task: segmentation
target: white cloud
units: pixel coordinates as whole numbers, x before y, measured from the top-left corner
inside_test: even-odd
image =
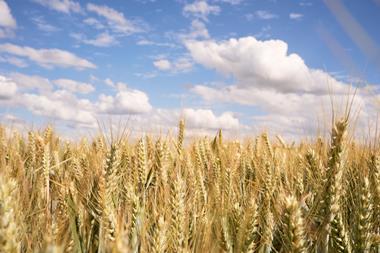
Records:
[[[28,65],[23,59],[15,57],[11,57],[7,56],[4,57],[0,56],[0,62],[4,62],[10,64],[11,64],[20,68],[24,68],[28,66]]]
[[[158,42],[153,41],[145,39],[138,40],[136,44],[140,46],[156,46],[165,47],[169,47],[173,48],[178,47],[178,46],[172,43]]]
[[[185,134],[187,138],[190,137],[209,136],[214,135],[217,129],[224,129],[223,136],[236,137],[236,133],[246,133],[249,128],[239,122],[239,120],[230,112],[224,112],[217,116],[212,110],[206,109],[197,109],[191,108],[179,109],[175,108],[171,109],[154,108],[147,114],[143,114],[128,116],[127,121],[128,123],[127,128],[136,136],[140,136],[145,133],[161,135],[166,132],[171,131],[177,127],[180,119],[185,118],[186,129]]]
[[[74,122],[87,125],[92,126],[96,125],[96,120],[92,111],[91,104],[89,100],[83,99],[79,99],[70,93],[62,90],[54,92],[48,96],[26,93],[21,96],[19,102],[22,106],[30,111],[34,114],[39,115],[70,122]]]
[[[117,91],[120,92],[120,91],[124,91],[128,90],[128,85],[126,83],[122,82],[115,82],[109,78],[106,78],[104,81],[105,84],[113,88]]]
[[[81,97],[84,97],[95,88],[92,85],[67,79],[59,79],[51,81],[49,79],[39,76],[30,76],[19,73],[12,73],[8,77],[0,76],[0,105],[12,108],[23,108],[30,112],[36,116],[41,116],[50,120],[58,120],[57,125],[78,130],[85,128],[89,128],[96,129],[97,124],[97,120],[111,115],[126,116],[139,116],[152,110],[147,94],[139,90],[128,88],[126,84],[121,82],[114,83],[111,79],[107,79],[107,83],[115,89],[116,95],[109,95],[101,94],[95,101],[85,98],[79,98],[76,94],[80,93],[85,94]],[[145,116],[149,120],[150,116]]]
[[[14,29],[18,28],[17,27],[16,19],[12,16],[10,8],[4,0],[0,0],[0,38],[4,38],[13,37],[14,35]]]
[[[50,82],[48,79],[38,76],[29,76],[18,73],[12,73],[9,78],[0,76],[0,93],[3,97],[3,99],[0,103],[8,107],[20,107],[29,111],[34,115],[37,115],[59,120],[71,124],[79,124],[88,127],[96,127],[96,122],[94,110],[94,106],[88,99],[78,99],[75,95],[68,91],[64,90],[60,90],[52,91]]]
[[[290,19],[295,20],[300,20],[302,19],[304,15],[300,13],[290,13],[289,16]]]
[[[51,81],[49,79],[36,75],[26,75],[18,72],[9,74],[9,78],[15,82],[18,86],[18,87],[24,91],[28,91],[28,92],[36,90],[41,94],[48,95],[53,91],[54,87],[53,85],[61,89],[71,93],[76,93],[87,94],[92,92],[96,89],[93,85],[69,79],[62,78]]]
[[[40,30],[44,32],[50,33],[51,32],[56,32],[60,29],[46,22],[44,18],[41,16],[37,16],[39,17],[34,17],[31,19],[37,27]]]
[[[70,33],[69,36],[73,38],[79,42],[81,42],[87,38],[83,35],[85,34],[79,33]]]
[[[329,94],[318,95],[311,93],[306,93],[302,94],[296,93],[283,93],[279,91],[254,87],[240,87],[239,85],[235,85],[222,87],[210,87],[201,85],[197,85],[192,88],[193,92],[202,96],[206,100],[211,102],[216,101],[231,103],[238,103],[244,105],[256,106],[264,111],[281,114],[295,113],[304,115],[307,110],[311,108],[315,108],[316,105],[321,105],[326,102],[328,102]],[[335,96],[343,96],[341,93]]]
[[[0,44],[0,53],[2,52],[7,54],[11,54],[27,58],[30,60],[35,62],[41,66],[47,68],[59,67],[66,68],[74,68],[79,69],[92,68],[96,68],[95,64],[85,59],[81,58],[70,52],[58,49],[36,49],[29,47],[24,47],[8,43]]]
[[[155,45],[155,43],[153,41],[145,39],[142,39],[138,41],[137,42],[136,44],[140,46],[151,45]]]
[[[207,21],[208,19],[207,17],[212,14],[214,15],[218,15],[219,14],[221,10],[219,6],[215,5],[209,5],[206,1],[202,0],[200,0],[194,2],[190,4],[186,4],[183,9],[183,13],[187,16],[193,16],[204,20]]]
[[[97,108],[99,108],[100,112],[112,114],[138,114],[145,113],[149,112],[152,108],[149,102],[149,98],[148,98],[147,94],[139,90],[131,89],[127,89],[125,86],[123,90],[118,91],[115,96],[108,96],[103,94],[99,96],[99,101],[97,104]]]
[[[18,81],[17,82],[5,77],[0,77],[0,104],[12,107],[20,107],[30,111],[33,115],[45,117],[50,120],[56,120],[56,124],[63,127],[72,129],[74,135],[84,128],[90,128],[94,130],[97,128],[97,121],[108,120],[110,115],[115,115],[128,117],[129,128],[135,133],[140,134],[144,132],[156,133],[158,134],[176,127],[180,118],[185,117],[186,121],[186,135],[189,136],[197,135],[214,134],[215,130],[221,128],[225,130],[227,135],[233,131],[243,131],[247,129],[232,112],[224,112],[218,115],[209,109],[195,109],[191,108],[179,109],[168,109],[152,108],[147,95],[141,91],[127,88],[125,84],[121,83],[114,83],[111,79],[107,79],[109,84],[116,88],[117,92],[114,96],[100,95],[97,101],[93,102],[87,99],[80,99],[73,94],[73,90],[65,85],[67,81],[60,81],[56,80],[51,82],[60,87],[64,85],[63,89],[47,92],[42,91],[50,86],[44,88],[38,87],[38,84],[50,85],[49,79],[37,76],[28,76],[18,73],[14,73],[11,78]],[[12,122],[18,119],[11,115],[0,117]],[[15,90],[9,89],[11,83]],[[39,92],[35,93],[37,87]],[[7,89],[3,89],[4,84]],[[29,122],[23,122],[24,125]],[[6,90],[7,94],[3,93]]]
[[[171,69],[172,65],[170,61],[166,59],[160,59],[155,61],[154,60],[153,65],[160,70],[166,71]]]
[[[99,47],[108,47],[117,44],[118,42],[115,37],[106,32],[99,34],[96,38],[92,39],[84,39],[81,41],[85,44],[87,44]]]
[[[9,7],[5,1],[4,0],[0,0],[0,26],[2,27],[11,28],[13,29],[17,27],[17,25],[16,21],[12,15]]]
[[[50,93],[50,92],[53,88],[53,87],[49,80],[46,78],[40,76],[34,75],[27,75],[20,73],[10,73],[9,78],[13,80],[17,84],[20,89],[29,91],[32,90],[37,90],[41,93]]]
[[[85,94],[93,92],[95,89],[93,85],[87,83],[79,82],[74,80],[68,79],[58,79],[53,81],[54,84],[64,89],[73,93],[80,93]]]
[[[4,100],[11,99],[12,97],[16,95],[17,89],[17,85],[11,80],[5,77],[0,75],[0,100]]]
[[[278,40],[259,41],[252,37],[246,37],[238,39],[232,39],[218,43],[214,41],[187,41],[186,45],[195,61],[209,68],[214,69],[226,75],[231,75],[237,79],[239,87],[255,87],[276,90],[282,92],[308,92],[319,93],[327,91],[327,87],[322,84],[329,82],[334,87],[337,92],[342,92],[342,83],[338,82],[327,73],[322,71],[308,68],[301,57],[296,54],[287,54],[288,46],[284,41]]]
[[[93,12],[102,17],[106,19],[109,26],[112,29],[116,32],[124,34],[130,34],[143,31],[142,30],[138,25],[137,25],[133,22],[125,18],[124,14],[116,10],[105,5],[98,5],[90,3],[87,4],[87,9],[89,12]],[[94,23],[92,20],[90,23]]]
[[[198,19],[194,19],[196,20],[192,20],[191,25],[188,31],[184,32],[179,34],[178,37],[181,42],[182,43],[188,40],[203,39],[209,39],[210,37],[208,30],[206,26],[203,22]]]
[[[174,71],[177,72],[186,72],[191,70],[193,66],[193,61],[190,59],[186,57],[184,57],[177,59],[174,63]]]
[[[287,45],[284,41],[278,40],[259,41],[252,37],[245,37],[238,39],[232,39],[225,41],[187,41],[186,45],[195,61],[208,68],[213,69],[227,76],[232,76],[235,80],[235,84],[231,85],[214,86],[196,85],[191,90],[202,97],[207,103],[235,103],[256,107],[262,116],[253,116],[254,125],[262,130],[269,126],[273,130],[291,135],[297,135],[316,133],[317,124],[313,124],[320,115],[324,105],[329,105],[330,93],[339,101],[347,98],[348,85],[337,80],[322,70],[309,68],[298,54],[289,54]],[[355,108],[365,104],[366,99],[358,95],[355,102]]]
[[[104,83],[109,86],[111,87],[115,87],[115,85],[113,81],[109,78],[108,78],[104,80]]]
[[[209,34],[209,33],[204,23],[198,20],[193,20],[191,24],[190,33],[185,36],[184,35],[184,39],[206,39],[210,37]]]
[[[12,123],[12,125],[16,124],[20,126],[24,126],[25,128],[25,124],[26,122],[22,119],[12,114],[7,113],[7,114],[0,115],[1,120],[7,121],[11,123]]]
[[[2,114],[0,112],[0,120],[4,126],[11,126],[11,129],[17,129],[20,133],[24,133],[25,130],[28,123],[23,119],[15,115],[10,113],[6,113]]]
[[[181,109],[175,108],[169,109],[157,108],[153,108],[150,112],[145,114],[127,115],[125,118],[118,116],[118,123],[120,120],[125,121],[127,129],[131,131],[132,137],[138,137],[148,132],[151,135],[160,135],[173,130],[178,126],[178,121],[185,117],[186,130],[185,134],[187,138],[203,136],[211,136],[215,134],[216,130],[220,128],[224,130],[223,135],[230,137],[236,137],[236,134],[244,132],[247,133],[248,127],[240,123],[237,118],[233,116],[231,112],[225,112],[217,115],[212,111],[208,109],[197,109],[189,108]],[[100,122],[105,121],[109,122],[109,116],[104,117],[100,117]],[[120,127],[118,124],[113,124],[115,131]],[[206,124],[208,120],[212,124]],[[237,122],[239,125],[237,128]]]
[[[345,102],[348,98],[347,94],[326,94],[320,95],[309,93],[302,94],[292,93],[281,93],[277,91],[261,89],[252,87],[242,88],[236,85],[225,86],[221,87],[212,87],[201,85],[197,85],[191,89],[194,93],[199,95],[208,103],[215,106],[215,103],[235,103],[254,107],[258,115],[251,115],[252,125],[257,131],[269,130],[273,133],[280,133],[293,138],[307,135],[311,136],[315,135],[319,131],[329,130],[326,126],[331,118],[331,110],[330,103],[331,96],[333,96],[336,115],[342,115],[336,112],[341,110],[345,107]],[[355,112],[359,108],[363,108],[362,115],[368,115],[368,111],[374,106],[363,93],[358,93],[355,99],[353,108]],[[372,113],[368,118],[376,118],[376,113]],[[363,117],[358,120],[362,122]]]
[[[32,0],[35,2],[51,9],[56,11],[61,12],[68,14],[72,12],[78,13],[81,12],[81,8],[79,3],[75,1],[71,0]]]
[[[84,23],[91,26],[95,27],[97,29],[104,29],[105,27],[100,21],[94,18],[88,18],[82,21],[84,22]]]
[[[158,69],[162,71],[169,71],[173,73],[184,72],[190,71],[191,70],[193,66],[193,62],[189,58],[185,57],[182,57],[172,62],[167,59],[159,59],[153,62],[153,65]]]
[[[265,10],[257,10],[256,12],[255,10],[254,17],[255,17],[259,19],[268,20],[278,18],[278,15],[275,14]]]
[[[218,2],[227,3],[233,5],[237,5],[243,2],[245,0],[215,0],[213,1]]]
[[[228,130],[234,129],[238,129],[240,125],[238,119],[234,117],[232,113],[228,112],[225,112],[219,116],[216,116],[211,110],[207,109],[197,109],[187,108],[183,110],[183,114],[185,118],[187,124],[190,128],[211,129],[218,129],[220,128]]]
[[[193,19],[191,22],[190,26],[188,29],[184,29],[179,32],[169,32],[165,33],[165,36],[170,39],[176,41],[182,46],[184,42],[188,40],[203,39],[209,39],[210,35],[208,30],[205,24],[205,22],[199,19]]]
[[[153,71],[149,72],[145,72],[141,73],[141,72],[134,73],[135,76],[140,77],[144,79],[149,79],[153,78],[157,76],[157,71]]]

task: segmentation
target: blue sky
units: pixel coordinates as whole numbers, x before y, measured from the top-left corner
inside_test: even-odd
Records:
[[[174,127],[180,117],[185,117],[190,133],[209,133],[221,127],[235,136],[261,130],[267,130],[291,136],[315,133],[330,97],[329,90],[333,89],[337,100],[345,98],[349,84],[359,87],[357,102],[362,110],[363,122],[376,115],[377,86],[380,82],[380,37],[376,24],[380,24],[380,2],[376,0],[359,1],[327,0],[323,1],[235,0],[204,0],[194,1],[170,0],[87,1],[65,0],[0,0],[0,118],[5,124],[38,126],[48,123],[55,123],[61,131],[70,134],[97,128],[96,121],[108,118],[121,118],[140,131],[161,131]]]

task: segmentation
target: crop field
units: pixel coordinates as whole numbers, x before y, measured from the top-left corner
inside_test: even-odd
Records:
[[[185,121],[180,121],[176,137],[152,137],[145,135],[133,142],[122,136],[111,139],[103,136],[71,142],[62,141],[49,126],[42,132],[30,132],[24,137],[17,133],[0,129],[0,252],[380,252],[380,157],[376,149],[350,142],[347,133],[350,125],[347,117],[334,122],[331,132],[331,140],[318,139],[314,142],[288,145],[281,138],[271,139],[266,133],[241,142],[224,140],[222,130],[214,136],[186,139]]]
[[[0,0],[0,253],[341,253],[380,253],[380,29],[380,0],[46,0]]]

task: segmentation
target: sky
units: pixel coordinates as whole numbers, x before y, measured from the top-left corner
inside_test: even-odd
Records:
[[[331,110],[330,103],[332,96],[339,109],[345,102],[353,87],[357,88],[354,105],[359,113],[358,129],[364,131],[377,118],[380,77],[380,34],[376,24],[380,24],[380,0],[326,0],[322,1],[298,0],[104,0],[83,1],[75,0],[0,0],[0,123],[26,129],[42,127],[52,123],[59,132],[68,136],[76,137],[99,129],[99,123],[121,122],[136,133],[146,132],[165,133],[176,126],[180,118],[185,118],[188,133],[199,135],[214,133],[220,128],[233,137],[252,135],[262,130],[288,137],[315,135],[326,127],[326,118]]]

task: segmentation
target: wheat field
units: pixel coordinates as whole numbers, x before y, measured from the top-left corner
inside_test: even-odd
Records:
[[[186,138],[185,121],[180,121],[177,134],[173,137],[152,137],[146,134],[134,142],[123,136],[111,139],[100,135],[90,140],[84,138],[74,142],[65,141],[55,134],[51,126],[42,131],[31,131],[26,136],[2,127],[0,133],[0,252],[231,252],[380,252],[380,151],[348,139],[347,134],[350,126],[348,118],[344,117],[333,124],[330,140],[319,138],[312,142],[289,145],[280,138],[272,138],[266,133],[240,141],[224,140],[221,129],[216,135],[203,138]]]

